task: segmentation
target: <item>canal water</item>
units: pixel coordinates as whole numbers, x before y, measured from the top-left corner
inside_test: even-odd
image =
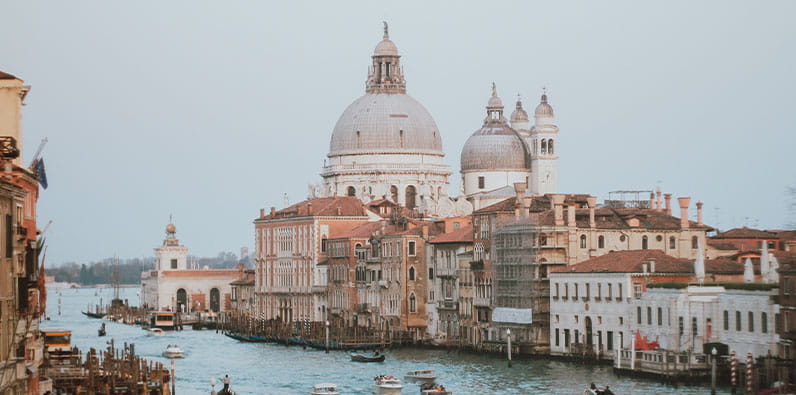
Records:
[[[406,349],[387,352],[387,360],[383,363],[353,363],[346,352],[332,350],[328,355],[324,351],[264,343],[240,343],[212,330],[171,332],[162,337],[148,337],[140,327],[106,321],[107,337],[96,336],[101,320],[88,318],[81,313],[89,304],[106,303],[112,298],[112,289],[83,288],[48,290],[47,312],[51,320],[42,322],[42,327],[72,329],[72,342],[85,353],[91,347],[102,349],[112,337],[117,345],[134,343],[138,354],[151,360],[169,363],[161,354],[168,344],[178,344],[185,352],[185,358],[176,360],[176,393],[181,394],[207,394],[211,391],[210,380],[215,377],[218,382],[226,373],[231,377],[231,388],[239,394],[307,394],[314,383],[336,382],[342,394],[367,394],[373,392],[373,376],[384,374],[402,378],[407,371],[418,369],[434,369],[439,382],[456,394],[581,394],[592,380],[600,386],[609,385],[616,394],[707,394],[710,388],[702,386],[665,386],[654,381],[615,376],[609,366],[592,366],[542,359],[517,359],[509,369],[505,360],[494,355],[482,355],[466,352],[420,349]],[[132,305],[138,305],[137,288],[122,288],[122,297]],[[418,394],[420,387],[405,382],[403,394]],[[57,314],[60,299],[61,315]]]

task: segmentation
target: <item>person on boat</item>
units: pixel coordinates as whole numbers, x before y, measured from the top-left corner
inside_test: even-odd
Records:
[[[602,392],[603,395],[615,395],[610,389],[610,388],[611,387],[606,385],[605,389]]]
[[[222,391],[226,392],[227,394],[229,391],[230,380],[227,374],[225,376],[222,380],[223,386],[224,384]]]

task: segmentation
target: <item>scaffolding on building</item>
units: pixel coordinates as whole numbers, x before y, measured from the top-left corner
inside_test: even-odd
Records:
[[[617,209],[620,208],[633,208],[648,209],[652,208],[652,203],[654,192],[650,190],[618,190],[609,192],[609,198],[604,201],[604,206]]]

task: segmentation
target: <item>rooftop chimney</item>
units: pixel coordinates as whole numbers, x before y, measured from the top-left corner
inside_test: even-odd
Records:
[[[670,193],[666,193],[665,195],[664,193],[665,203],[665,212],[667,215],[671,215],[672,214],[671,207],[671,200],[672,194]]]
[[[261,208],[260,211],[260,218],[264,218],[265,216],[265,212],[264,208]]]
[[[560,194],[551,195],[553,203],[554,208],[554,212],[555,226],[564,226],[563,211],[563,207],[564,195]]]
[[[689,229],[688,210],[690,203],[690,197],[679,197],[678,200],[681,212],[680,215],[681,229]]]
[[[655,207],[657,211],[661,211],[662,209],[662,199],[661,201],[662,196],[662,192],[659,187],[656,192],[657,199],[656,200],[656,207]]]
[[[587,198],[587,203],[589,207],[589,227],[592,228],[596,228],[595,213],[596,204],[597,198],[592,196],[591,196]]]
[[[313,213],[313,208],[312,203],[308,203],[307,206],[307,211],[308,215],[312,215]]]
[[[649,207],[651,209],[656,209],[656,205],[655,196],[654,192],[650,192]]]
[[[702,208],[703,206],[703,202],[699,201],[696,203],[697,211],[697,224],[699,225],[703,225],[703,212]]]
[[[270,214],[272,217],[276,215],[275,214],[276,210],[274,206],[272,206],[270,210]]]

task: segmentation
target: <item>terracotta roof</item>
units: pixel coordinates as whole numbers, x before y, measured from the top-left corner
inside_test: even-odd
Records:
[[[787,266],[796,266],[796,251],[771,251],[777,259],[778,263],[779,263],[780,267]]]
[[[515,196],[475,211],[473,212],[476,214],[480,214],[498,212],[514,212],[516,205],[517,198]],[[531,198],[532,200],[529,212],[539,212],[553,208],[550,198],[547,196],[536,196]]]
[[[231,276],[238,277],[240,273],[238,269],[201,269],[199,270],[176,270],[162,271],[161,273],[162,277],[217,277],[222,278]]]
[[[0,71],[0,80],[11,79],[18,79],[16,76]]]
[[[668,255],[659,250],[629,250],[613,252],[587,260],[578,264],[566,267],[559,267],[552,270],[556,272],[586,273],[597,272],[620,273],[643,273],[642,264],[655,260],[655,273],[694,273],[694,261],[689,259],[677,258]],[[706,260],[706,274],[718,273],[725,274],[742,274],[744,266],[729,260],[723,259],[721,260]]]
[[[230,285],[254,285],[255,283],[255,275],[254,270],[248,269],[247,269],[243,278],[230,282]]]
[[[357,226],[346,232],[330,237],[333,239],[366,239],[373,235],[382,228],[382,221],[376,221],[374,222],[370,222]]]
[[[707,242],[707,245],[715,249],[719,250],[723,250],[730,251],[737,250],[737,247],[733,244],[729,242],[725,242],[718,240],[713,240],[712,238],[708,238],[706,242]]]
[[[778,238],[776,233],[745,227],[740,228],[735,228],[718,234],[713,237],[715,239],[765,239],[769,240]]]
[[[337,197],[322,198],[306,200],[277,211],[273,214],[269,214],[264,217],[259,219],[272,219],[307,216],[366,216],[364,206],[358,198],[346,196],[341,196]]]
[[[796,240],[796,230],[790,230],[788,231],[779,231],[775,232],[777,236],[781,241]]]
[[[473,226],[472,225],[461,228],[458,230],[440,235],[429,242],[433,244],[452,243],[472,243],[474,238],[473,231]]]

